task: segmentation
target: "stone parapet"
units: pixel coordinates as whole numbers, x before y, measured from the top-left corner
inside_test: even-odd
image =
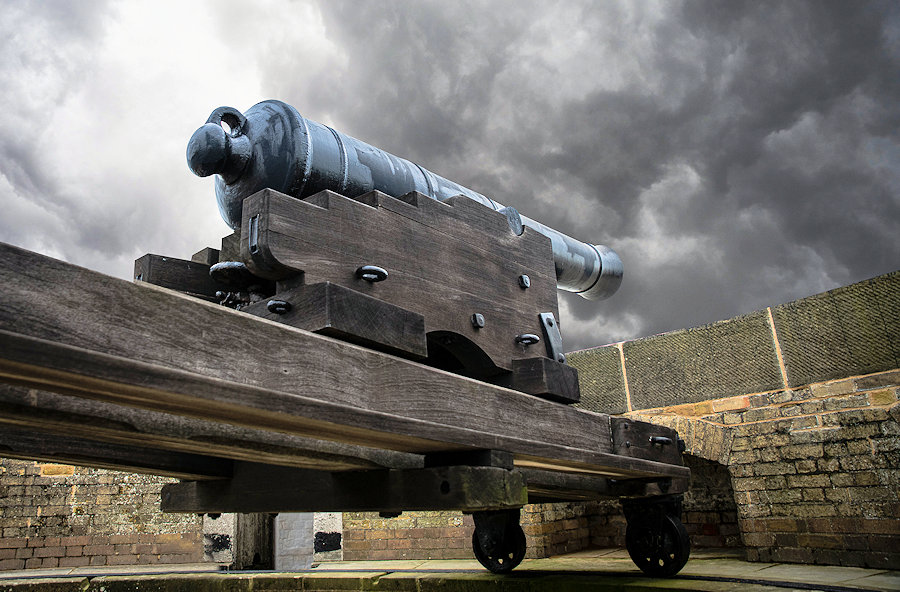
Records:
[[[567,358],[580,372],[583,408],[611,412],[675,428],[686,443],[686,463],[694,467],[698,458],[728,469],[741,539],[750,560],[796,562],[886,568],[900,568],[900,406],[897,393],[900,382],[900,271],[714,324],[572,353]],[[691,493],[707,478],[695,469]],[[610,534],[595,537],[604,543],[616,539]],[[702,540],[696,531],[691,533],[695,545]]]
[[[846,377],[871,374],[897,369],[900,362],[900,270],[806,298],[715,323],[567,354],[567,361],[579,370],[582,395],[579,406],[598,412],[615,413],[701,402],[728,397],[802,388]]]
[[[193,515],[159,513],[159,493],[162,486],[173,479],[45,463],[0,458],[0,570],[40,568],[200,562],[203,556],[203,541],[200,518]]]

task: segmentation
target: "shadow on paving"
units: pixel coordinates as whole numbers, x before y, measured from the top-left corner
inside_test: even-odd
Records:
[[[0,573],[0,592],[173,592],[187,590],[218,592],[246,592],[329,591],[345,590],[407,592],[478,592],[597,591],[685,592],[693,590],[714,592],[812,590],[827,592],[900,591],[900,572],[874,569],[745,562],[732,552],[697,550],[680,574],[674,578],[656,579],[643,576],[621,549],[584,551],[552,558],[525,560],[512,574],[501,576],[488,573],[475,560],[416,560],[333,562],[322,563],[309,571],[292,573],[215,571],[219,567],[209,564],[32,570]]]

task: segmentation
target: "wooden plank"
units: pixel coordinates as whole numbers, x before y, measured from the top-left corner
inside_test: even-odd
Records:
[[[6,245],[0,247],[0,279],[5,287],[4,305],[0,310],[0,374],[5,381],[159,411],[266,430],[410,452],[479,448],[506,450],[515,454],[517,460],[577,471],[601,471],[622,476],[687,475],[684,467],[610,454],[608,416],[575,409],[278,324],[155,287],[128,283]],[[58,298],[44,298],[37,308],[34,300],[55,285],[66,285]]]
[[[319,470],[345,470],[383,468],[419,468],[423,466],[423,457],[418,455],[295,436],[197,419],[10,385],[0,384],[0,424],[65,436],[70,436],[129,446],[144,446],[166,451],[181,452]]]
[[[689,487],[689,478],[673,478],[665,481],[661,488],[659,480],[639,480],[617,481],[604,477],[527,468],[519,468],[526,480],[529,496],[529,503],[544,503],[571,500],[598,500],[616,498],[621,496],[644,497],[686,492]]]
[[[161,510],[167,512],[302,512],[329,511],[375,511],[394,512],[424,510],[447,510],[474,511],[519,508],[528,502],[525,480],[520,473],[492,467],[444,467],[404,470],[360,471],[331,473],[236,463],[232,479],[213,481],[194,481],[164,485],[161,497]]]
[[[457,286],[480,292],[486,287],[491,300],[511,306],[527,303],[529,308],[557,312],[555,271],[549,239],[537,233],[515,237],[508,230],[500,236],[472,227],[467,234],[454,235],[415,223],[382,207],[372,207],[331,192],[324,192],[301,201],[267,189],[249,198],[244,204],[246,218],[261,213],[260,241],[266,232],[275,235],[267,241],[274,255],[292,267],[315,276],[320,261],[358,261],[404,271],[411,276],[445,284],[445,288]],[[448,217],[460,209],[425,198],[417,209],[436,209]],[[505,217],[469,200],[461,200],[465,205],[485,210],[506,224]],[[518,284],[518,276],[526,272],[533,281],[531,288],[524,290]],[[288,255],[287,250],[295,246],[311,259]],[[396,202],[393,198],[383,196],[383,202]],[[242,255],[251,255],[242,244]],[[386,285],[374,284],[373,290]]]
[[[544,343],[527,348],[516,343],[516,335],[527,333],[542,334],[538,313],[558,311],[556,282],[549,239],[539,234],[516,236],[507,230],[505,217],[467,199],[460,203],[459,211],[477,208],[498,219],[506,228],[501,240],[479,228],[469,228],[468,233],[457,237],[414,222],[383,207],[375,207],[326,191],[302,201],[268,190],[250,197],[244,202],[243,258],[253,273],[278,279],[303,271],[305,283],[330,281],[423,315],[427,332],[450,331],[467,338],[483,350],[497,367],[510,371],[512,359],[547,355]],[[370,283],[355,277],[357,267],[371,264],[385,268],[390,275],[384,282]],[[424,198],[417,209],[436,210],[451,218],[458,208]],[[250,253],[248,245],[249,219],[258,217],[258,252]],[[485,315],[485,327],[474,328],[470,319],[474,313]],[[531,277],[531,288],[521,288],[517,279],[524,273]],[[378,198],[391,203],[399,201],[385,196]]]
[[[576,403],[580,400],[580,391],[577,370],[570,366],[545,357],[535,357],[514,360],[511,374],[499,378],[496,383],[518,391],[539,396],[567,404]]]
[[[222,238],[218,262],[235,261],[241,261],[241,232],[237,231]]]
[[[665,462],[680,462],[681,454],[677,442],[678,436],[674,429],[645,422],[635,421],[626,417],[610,417],[613,445],[613,450],[619,455],[646,459],[661,460]]]
[[[301,285],[278,293],[275,299],[287,302],[290,306],[289,310],[282,314],[271,313],[267,308],[268,301],[261,301],[246,307],[245,312],[294,327],[334,337],[368,347],[417,359],[424,359],[428,356],[424,316],[330,282],[309,285]]]
[[[10,458],[53,462],[173,477],[183,479],[219,479],[232,476],[232,460],[208,456],[165,451],[139,446],[125,446],[72,437],[58,436],[5,426],[0,433],[0,455]]]
[[[191,260],[192,262],[199,263],[204,265],[211,266],[219,262],[220,250],[209,247],[207,247],[197,252],[192,255]]]
[[[141,281],[190,294],[211,301],[217,301],[216,292],[220,290],[228,290],[228,287],[214,282],[210,277],[209,272],[210,266],[205,264],[152,254],[146,254],[135,261],[134,272],[135,281]]]
[[[228,423],[395,450],[428,452],[472,448],[506,449],[514,453],[516,465],[605,475],[621,478],[684,476],[690,472],[683,467],[528,439],[506,434],[426,421],[398,414],[390,414],[261,388],[57,344],[48,341],[14,335],[0,329],[0,378],[10,383],[38,387],[65,393]],[[534,402],[542,401],[511,391],[505,391]],[[455,379],[467,380],[451,374],[440,373]]]

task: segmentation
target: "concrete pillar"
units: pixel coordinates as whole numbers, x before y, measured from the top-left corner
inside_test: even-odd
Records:
[[[275,520],[275,552],[274,569],[281,571],[297,571],[309,569],[312,565],[314,550],[313,513],[279,513]]]

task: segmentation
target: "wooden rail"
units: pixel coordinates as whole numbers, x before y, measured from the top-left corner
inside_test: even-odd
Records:
[[[422,455],[450,451],[501,450],[511,454],[516,467],[625,479],[686,481],[690,471],[682,466],[620,454],[614,447],[609,417],[555,403],[239,312],[158,287],[117,279],[0,243],[0,285],[4,285],[0,316],[0,383],[11,385],[0,390],[0,423],[71,438],[214,457],[335,471],[378,467],[413,468]],[[22,445],[15,454],[28,456]],[[168,475],[181,471],[172,464]],[[145,470],[162,472],[162,466]]]

